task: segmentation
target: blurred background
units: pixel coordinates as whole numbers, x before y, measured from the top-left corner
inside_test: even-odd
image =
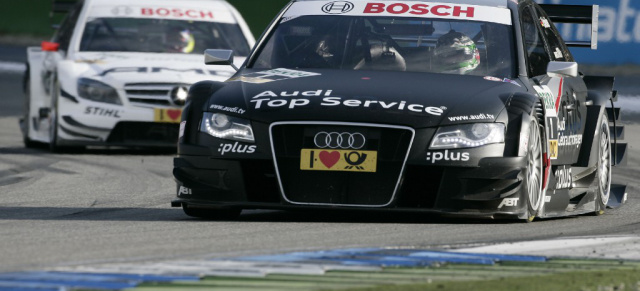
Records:
[[[640,1],[634,0],[536,0],[541,4],[563,4],[586,5],[595,4],[600,5],[599,18],[599,34],[598,51],[585,48],[573,48],[572,51],[579,63],[588,65],[588,71],[609,75],[614,74],[619,75],[640,74]],[[589,40],[590,26],[582,26],[566,24],[557,26],[565,40]],[[593,65],[600,66],[593,69]]]
[[[51,0],[2,0],[0,12],[0,199],[1,246],[12,246],[0,248],[0,262],[15,262],[11,257],[25,264],[31,259],[43,263],[76,262],[95,262],[97,257],[123,261],[166,256],[183,259],[182,254],[194,256],[211,253],[250,252],[253,245],[256,251],[278,251],[320,248],[327,245],[347,247],[389,244],[426,246],[440,243],[454,245],[469,242],[509,241],[570,236],[638,234],[640,158],[636,145],[640,145],[640,0],[536,0],[545,4],[600,4],[599,47],[597,51],[580,48],[571,49],[580,64],[580,71],[590,75],[615,75],[620,98],[616,106],[622,107],[622,118],[627,130],[625,141],[629,143],[629,167],[614,170],[614,176],[620,183],[629,184],[629,205],[598,218],[584,217],[537,222],[525,228],[520,224],[474,222],[470,224],[426,223],[394,217],[388,224],[383,218],[336,219],[332,217],[308,218],[306,212],[292,215],[250,214],[241,222],[214,222],[192,223],[177,209],[167,209],[176,189],[171,175],[172,155],[143,152],[91,152],[81,155],[50,155],[47,150],[24,149],[18,123],[24,108],[23,77],[26,67],[26,47],[50,39],[53,33],[52,24],[59,24],[60,15],[50,20]],[[257,38],[289,0],[229,0],[241,13]],[[593,250],[593,256],[604,256],[614,249],[636,255],[640,246],[627,243],[616,246],[601,242]],[[571,40],[588,40],[591,28],[587,26],[566,25],[559,28],[564,37]],[[23,265],[30,270],[35,265]]]
[[[620,106],[623,111],[621,119],[625,124],[640,124],[640,82],[640,1],[636,0],[536,0],[539,4],[599,5],[599,26],[598,49],[594,50],[586,48],[572,48],[571,50],[580,65],[580,71],[588,75],[616,76],[616,88],[619,92],[620,97],[616,106]],[[560,32],[565,40],[589,40],[591,26],[581,26],[573,24],[557,25]],[[630,141],[630,147],[634,148],[636,143]]]
[[[3,7],[0,11],[0,41],[4,43],[23,44],[39,44],[39,39],[48,39],[54,32],[51,24],[58,24],[61,19],[59,14],[51,20],[49,16],[51,10],[52,0],[4,0]],[[236,7],[248,23],[257,38],[275,16],[284,6],[290,0],[229,0],[229,2]]]
[[[541,4],[563,4],[586,5],[595,4],[600,5],[599,46],[596,51],[586,48],[572,48],[573,52],[580,65],[580,70],[587,75],[616,75],[616,87],[624,97],[640,97],[640,89],[640,1],[636,0],[535,0]],[[50,39],[54,31],[51,24],[58,24],[63,16],[58,14],[51,18],[50,13],[52,0],[5,0],[0,11],[0,72],[16,74],[16,80],[7,77],[0,79],[0,87],[16,86],[15,82],[23,70],[26,59],[26,46],[34,45],[38,47],[41,41]],[[259,37],[271,21],[290,0],[227,0],[238,9],[248,23],[254,35]],[[587,25],[564,24],[558,27],[565,40],[589,40],[591,27]],[[640,98],[622,99],[627,117],[635,116],[640,122]],[[0,106],[0,113],[17,114],[21,108],[13,108],[21,104]]]
[[[623,0],[536,0],[542,4],[600,4],[599,48],[596,52],[589,49],[578,48],[572,49],[580,64],[588,65],[584,69],[589,73],[614,74],[619,75],[640,74],[640,1]],[[38,45],[41,40],[48,39],[53,33],[52,24],[60,22],[60,15],[52,19],[48,16],[51,9],[51,0],[27,0],[17,1],[3,1],[3,7],[0,11],[0,44],[29,45]],[[256,37],[260,35],[273,18],[289,0],[229,0],[240,12],[248,23]],[[560,25],[559,29],[565,39],[578,40],[589,40],[590,27],[574,25]]]

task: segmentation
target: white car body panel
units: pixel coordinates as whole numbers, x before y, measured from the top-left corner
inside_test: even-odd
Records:
[[[238,24],[250,48],[256,43],[248,27],[238,12],[227,1],[215,0],[137,0],[132,5],[130,0],[86,0],[70,39],[68,51],[44,51],[39,47],[28,47],[29,87],[30,95],[27,126],[23,126],[25,136],[32,141],[51,143],[51,133],[52,115],[57,115],[60,127],[56,135],[68,145],[100,145],[106,142],[110,134],[119,122],[155,122],[155,109],[166,109],[169,114],[181,107],[171,102],[169,94],[155,98],[165,99],[170,103],[132,102],[124,88],[141,89],[126,84],[144,84],[141,88],[151,90],[160,88],[168,90],[181,90],[199,81],[207,80],[224,81],[234,74],[235,70],[229,66],[205,66],[203,56],[196,54],[165,53],[113,52],[81,52],[79,49],[85,23],[92,18],[112,15],[133,18],[159,18],[166,19],[205,18],[214,17],[205,21]],[[123,105],[98,102],[78,97],[78,78],[87,78],[101,82],[115,88]],[[56,107],[52,101],[51,92],[58,84],[60,91]],[[239,67],[244,61],[245,57],[236,57],[233,62]]]

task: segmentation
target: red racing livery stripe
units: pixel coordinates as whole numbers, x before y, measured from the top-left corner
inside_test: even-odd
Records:
[[[550,173],[551,159],[549,158],[547,153],[544,153],[543,156],[544,172],[542,189],[546,189],[547,187],[548,181],[550,176],[549,175]]]
[[[558,93],[556,100],[556,113],[558,112],[559,108],[559,103],[562,95],[563,83],[563,78],[560,78],[559,92]]]

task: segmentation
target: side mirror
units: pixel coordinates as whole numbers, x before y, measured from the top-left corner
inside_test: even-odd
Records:
[[[41,47],[42,51],[44,51],[55,52],[59,50],[60,44],[51,42],[44,41],[41,43]]]
[[[578,77],[578,64],[575,62],[557,62],[553,61],[548,64],[547,70],[547,74],[552,77],[557,76],[563,76]]]
[[[205,53],[205,65],[229,65],[233,67],[236,71],[240,70],[233,64],[234,57],[234,53],[232,50],[210,49],[206,49],[204,55]]]

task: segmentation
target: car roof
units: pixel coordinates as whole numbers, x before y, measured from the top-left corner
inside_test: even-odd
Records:
[[[402,0],[405,1],[413,1],[426,2],[449,3],[455,4],[476,5],[481,6],[502,7],[508,7],[508,0],[437,0],[433,1],[417,0]],[[327,1],[325,0],[294,0],[295,2],[308,1]],[[370,0],[348,0],[354,2],[367,2]]]

